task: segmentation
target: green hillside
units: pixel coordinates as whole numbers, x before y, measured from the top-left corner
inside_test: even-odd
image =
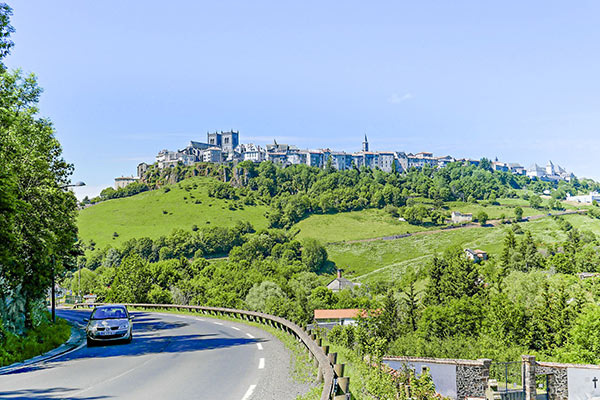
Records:
[[[81,210],[78,221],[80,239],[86,242],[93,239],[98,249],[108,245],[117,246],[131,238],[147,237],[154,238],[171,233],[176,228],[191,230],[193,226],[217,226],[230,227],[239,221],[248,221],[256,228],[264,228],[268,225],[265,216],[267,207],[243,205],[240,201],[215,199],[208,196],[208,186],[216,180],[211,178],[197,177],[166,187],[168,191],[162,189],[146,192],[130,197],[105,201]],[[119,236],[112,236],[115,231]]]
[[[431,256],[437,253],[442,253],[446,248],[456,245],[467,248],[479,248],[485,250],[492,256],[499,256],[503,246],[503,240],[507,230],[512,225],[502,225],[495,227],[477,227],[414,235],[409,237],[393,240],[381,240],[357,243],[331,244],[326,246],[330,260],[340,267],[345,268],[347,276],[360,281],[382,280],[391,281],[399,277],[408,266],[418,268],[431,260]],[[567,234],[562,231],[554,219],[548,217],[520,224],[522,229],[531,231],[536,241],[547,245],[567,240]],[[575,228],[600,235],[600,220],[590,218],[584,215],[568,215],[563,218],[571,223]]]
[[[332,214],[323,214],[313,215],[297,223],[294,227],[299,229],[298,238],[311,237],[325,243],[381,237],[439,228],[429,228],[400,221],[383,210],[377,209],[368,209],[366,210],[356,211]]]
[[[312,215],[296,224],[295,228],[299,229],[298,238],[312,237],[324,243],[329,243],[367,239],[432,230],[438,230],[441,226],[421,225],[413,225],[399,220],[383,210],[377,209],[368,209],[364,210],[341,213]],[[486,213],[490,220],[505,218],[514,218],[516,206],[522,207],[524,217],[546,214],[545,210],[531,208],[528,201],[521,199],[498,199],[499,205],[488,205],[455,201],[444,203],[445,212],[449,215],[453,211],[458,211],[462,213],[471,213],[475,215],[482,211]],[[567,210],[574,210],[575,206],[562,202],[562,206]],[[415,199],[418,201],[429,202],[425,199]]]

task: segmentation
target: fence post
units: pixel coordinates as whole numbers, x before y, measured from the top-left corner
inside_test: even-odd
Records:
[[[527,400],[536,400],[537,389],[536,387],[535,356],[527,355],[522,355],[522,362],[524,370],[524,376],[525,398]]]

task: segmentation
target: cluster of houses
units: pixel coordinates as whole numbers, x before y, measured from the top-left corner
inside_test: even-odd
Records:
[[[240,143],[239,131],[207,132],[207,142],[191,141],[184,149],[175,151],[161,150],[156,157],[156,165],[161,169],[181,165],[188,166],[199,162],[222,163],[249,161],[255,162],[270,161],[284,166],[300,164],[323,168],[329,165],[338,170],[365,167],[377,168],[385,172],[397,171],[401,172],[414,168],[421,168],[427,165],[440,168],[454,162],[461,162],[467,164],[478,165],[481,161],[470,159],[457,159],[451,156],[435,157],[431,152],[409,153],[397,151],[370,151],[368,139],[365,135],[361,151],[353,153],[323,149],[310,150],[300,149],[293,145],[274,142],[263,147],[252,143],[246,144]],[[567,172],[561,167],[549,162],[545,169],[534,164],[528,170],[519,164],[501,162],[496,159],[490,163],[492,169],[549,181],[568,180],[573,179],[573,174]],[[120,177],[115,179],[115,188],[122,187],[137,180],[150,166],[142,162],[137,169],[137,177]]]

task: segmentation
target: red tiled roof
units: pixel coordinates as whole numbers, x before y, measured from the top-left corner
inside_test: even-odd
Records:
[[[314,319],[333,319],[352,318],[356,318],[360,315],[365,318],[368,314],[367,310],[355,309],[314,309]]]

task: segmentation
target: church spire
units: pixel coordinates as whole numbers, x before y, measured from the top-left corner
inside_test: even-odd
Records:
[[[362,144],[362,151],[365,152],[369,151],[369,146],[367,136],[365,132],[364,139],[364,140]]]

